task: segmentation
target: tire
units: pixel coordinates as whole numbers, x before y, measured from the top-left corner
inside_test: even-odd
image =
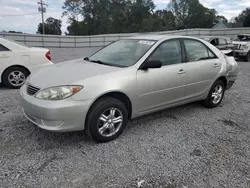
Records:
[[[244,60],[246,61],[244,62],[250,62],[250,50],[247,55]]]
[[[3,81],[4,85],[10,88],[14,89],[18,89],[25,83],[26,79],[30,73],[29,72],[27,69],[20,67],[10,67],[4,72],[3,77]],[[14,76],[17,76],[15,79]],[[13,81],[10,80],[12,79]]]
[[[94,103],[94,104],[91,108],[88,114],[86,124],[86,131],[89,136],[94,140],[98,142],[107,142],[115,139],[122,133],[126,126],[128,121],[128,111],[125,105],[119,100],[114,98],[108,97],[107,98],[103,98]],[[112,113],[114,113],[114,116],[112,116]],[[112,111],[110,110],[116,110],[114,111],[110,112]],[[123,118],[118,118],[118,117],[122,117]]]
[[[221,103],[223,99],[225,91],[225,85],[223,81],[222,80],[219,80],[215,81],[215,82],[211,88],[206,100],[204,102],[205,106],[207,106],[209,108],[213,108],[218,107]],[[214,95],[216,91],[216,89],[217,89],[220,88],[221,90],[221,96],[219,97],[218,93],[217,96],[217,101],[215,96],[214,98]]]

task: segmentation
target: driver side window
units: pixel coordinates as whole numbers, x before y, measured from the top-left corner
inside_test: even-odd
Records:
[[[178,40],[173,40],[162,43],[158,48],[157,46],[157,48],[151,55],[149,59],[150,60],[154,60],[161,61],[163,66],[168,65],[182,63],[182,57],[180,41]]]

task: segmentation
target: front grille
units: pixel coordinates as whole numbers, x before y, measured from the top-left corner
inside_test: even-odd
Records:
[[[29,84],[28,83],[27,89],[27,93],[31,95],[33,95],[37,93],[40,89],[40,88],[35,87]]]

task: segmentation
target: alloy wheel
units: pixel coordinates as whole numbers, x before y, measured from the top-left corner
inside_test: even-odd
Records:
[[[99,134],[100,134],[105,137],[110,137],[116,134],[120,129],[123,123],[123,115],[121,111],[119,109],[115,108],[112,108],[105,110],[100,116],[98,120],[98,130]]]
[[[23,73],[20,71],[15,71],[11,72],[8,76],[8,79],[9,83],[10,83],[14,86],[18,86],[16,87],[23,85],[26,79],[24,73]]]

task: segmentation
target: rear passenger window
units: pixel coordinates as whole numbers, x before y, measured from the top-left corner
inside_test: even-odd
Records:
[[[188,62],[199,61],[199,60],[210,59],[211,57],[209,55],[208,50],[206,46],[200,42],[193,40],[184,40],[184,43],[186,48],[187,58]]]
[[[9,51],[9,49],[0,44],[0,51]]]
[[[163,66],[166,65],[168,65],[182,63],[182,57],[180,41],[178,40],[173,40],[165,42],[158,47],[153,53],[150,57],[149,60],[159,60],[162,62]]]

